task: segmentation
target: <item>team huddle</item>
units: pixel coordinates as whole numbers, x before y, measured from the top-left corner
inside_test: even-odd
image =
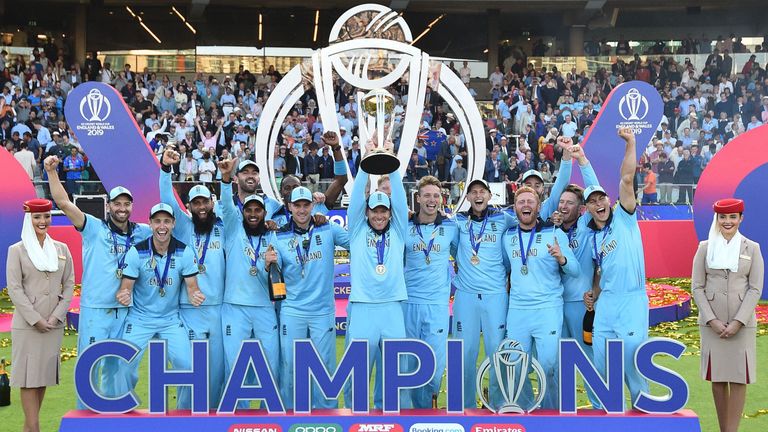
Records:
[[[293,340],[310,338],[329,372],[336,370],[334,252],[337,247],[349,250],[351,289],[347,311],[347,342],[361,338],[369,341],[369,370],[375,370],[374,407],[381,408],[381,340],[409,338],[424,340],[434,350],[438,369],[428,386],[400,391],[401,408],[432,408],[436,402],[444,373],[447,337],[463,339],[465,408],[477,408],[476,373],[481,334],[486,352],[494,351],[505,338],[515,340],[538,360],[546,374],[547,392],[541,407],[558,409],[558,345],[560,338],[576,338],[604,375],[606,340],[623,339],[627,384],[634,400],[648,385],[634,367],[634,351],[647,338],[648,310],[642,249],[632,182],[636,167],[635,139],[630,129],[618,131],[625,144],[618,203],[613,209],[582,149],[567,138],[557,140],[565,154],[549,198],[542,202],[544,184],[540,172],[526,171],[510,209],[490,208],[491,188],[485,180],[475,180],[466,185],[469,210],[449,217],[444,214],[440,180],[427,175],[418,182],[418,212],[410,215],[400,172],[394,171],[369,194],[369,173],[359,170],[350,196],[346,228],[327,220],[325,202],[334,204],[346,181],[346,166],[336,134],[329,132],[322,139],[334,152],[336,178],[325,194],[313,193],[292,176],[284,178],[279,188],[284,204],[258,193],[259,169],[254,161],[220,160],[221,195],[216,203],[208,187],[197,185],[188,192],[188,212],[177,203],[169,172],[180,156],[170,147],[161,158],[160,203],[151,208],[149,225],[130,222],[133,197],[125,187],[110,190],[106,221],[84,214],[69,199],[56,174],[58,159],[52,156],[44,161],[54,201],[83,236],[83,269],[78,350],[105,339],[123,339],[143,349],[128,366],[108,359],[100,364],[97,384],[106,397],[123,394],[137,385],[140,360],[150,338],[164,339],[173,369],[191,368],[191,339],[209,340],[210,402],[216,407],[243,340],[259,339],[287,410],[293,407]],[[269,271],[279,267],[286,286],[286,299],[274,302],[269,295]],[[582,341],[582,321],[587,310],[595,310],[593,346]],[[314,408],[337,408],[339,402],[314,389],[311,402]],[[493,372],[488,395],[493,406],[504,402]],[[533,389],[527,379],[519,404],[527,410],[533,403]],[[179,387],[177,408],[190,409],[189,387]],[[575,160],[583,176],[587,189],[569,183]],[[453,323],[449,329],[449,305],[452,282],[456,288],[453,305]],[[594,407],[600,407],[592,392],[587,393]],[[351,401],[349,386],[345,387],[345,401]],[[452,281],[452,257],[458,270]]]

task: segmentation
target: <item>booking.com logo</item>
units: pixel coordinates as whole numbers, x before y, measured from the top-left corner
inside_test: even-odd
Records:
[[[342,432],[342,429],[341,425],[333,423],[326,424],[295,424],[290,427],[289,432]]]
[[[459,424],[455,423],[415,423],[410,427],[409,432],[466,432],[463,426]]]

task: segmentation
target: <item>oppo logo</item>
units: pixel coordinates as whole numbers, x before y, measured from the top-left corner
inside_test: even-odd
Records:
[[[338,424],[296,424],[290,427],[289,432],[342,432],[342,427]]]

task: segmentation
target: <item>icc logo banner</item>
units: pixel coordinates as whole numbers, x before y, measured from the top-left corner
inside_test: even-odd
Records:
[[[135,221],[147,220],[151,206],[160,201],[158,186],[159,176],[159,162],[149,147],[130,110],[124,102],[120,94],[111,86],[97,82],[86,82],[75,88],[70,94],[64,109],[67,120],[102,182],[107,190],[119,185],[127,188],[133,192],[135,198],[133,212]]]
[[[624,142],[616,135],[619,128],[631,128],[636,136],[638,161],[661,122],[663,114],[663,104],[657,90],[647,83],[640,81],[631,81],[622,84],[613,89],[605,101],[602,108],[581,143],[602,185],[611,199],[617,199],[620,179],[619,170],[624,152]],[[574,170],[574,183],[581,183],[579,170]]]

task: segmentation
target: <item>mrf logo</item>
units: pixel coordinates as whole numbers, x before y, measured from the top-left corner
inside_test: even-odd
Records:
[[[350,432],[403,432],[402,426],[398,424],[390,423],[392,424],[353,424],[350,428]]]

